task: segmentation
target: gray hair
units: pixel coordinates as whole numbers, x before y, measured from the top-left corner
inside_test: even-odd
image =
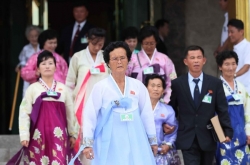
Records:
[[[38,32],[38,36],[40,34],[42,30],[37,26],[33,25],[31,25],[27,27],[25,31],[26,38],[27,37],[28,37],[30,32],[33,30],[36,30]]]

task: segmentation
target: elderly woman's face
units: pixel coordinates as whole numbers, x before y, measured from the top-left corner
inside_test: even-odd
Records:
[[[45,41],[43,49],[46,50],[47,50],[53,53],[55,50],[57,46],[57,40],[55,37],[54,39],[50,39],[46,40],[46,43]]]
[[[39,33],[35,30],[31,30],[28,35],[27,38],[30,43],[34,46],[37,46],[38,44],[38,39]]]
[[[152,56],[154,51],[156,47],[156,43],[157,44],[155,39],[153,35],[152,36],[145,38],[142,42],[142,47],[145,52],[148,56]]]
[[[223,77],[234,77],[234,75],[236,71],[237,66],[235,58],[228,58],[224,60],[222,66],[218,68],[221,70]]]
[[[151,79],[149,80],[147,88],[151,99],[159,100],[163,94],[164,92],[163,85],[161,79],[157,78],[153,78],[155,79]]]
[[[121,72],[119,73],[124,73],[124,75],[127,68],[128,62],[127,53],[126,55],[126,50],[123,48],[117,48],[115,49],[114,50],[110,52],[109,56],[110,56],[109,64],[108,64],[110,68],[113,73],[117,72],[117,73]]]

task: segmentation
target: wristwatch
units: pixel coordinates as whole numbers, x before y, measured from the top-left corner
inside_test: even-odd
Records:
[[[236,72],[235,74],[234,72],[234,78],[238,77],[237,76]]]

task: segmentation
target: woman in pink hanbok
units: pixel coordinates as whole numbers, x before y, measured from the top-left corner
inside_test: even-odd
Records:
[[[24,147],[6,164],[10,165],[15,164],[19,164],[20,160],[23,154],[23,160],[25,165],[47,165],[51,164],[56,165],[66,165],[74,155],[73,148],[77,137],[76,120],[73,110],[73,102],[68,88],[63,84],[54,79],[54,75],[56,68],[56,60],[52,53],[45,50],[39,54],[37,61],[37,68],[41,76],[38,81],[30,85],[27,90],[20,106],[19,119],[19,132],[21,144]],[[78,160],[76,164],[81,164]]]
[[[141,45],[142,50],[138,53],[132,55],[131,60],[129,63],[126,73],[129,76],[137,79],[145,83],[145,79],[147,75],[154,74],[158,74],[162,76],[165,80],[166,84],[166,88],[165,90],[163,99],[161,101],[167,104],[170,100],[171,90],[171,80],[175,79],[177,77],[174,64],[168,56],[157,51],[156,46],[157,42],[159,39],[158,32],[156,28],[151,26],[146,26],[140,30],[139,37],[139,41]]]
[[[68,67],[66,61],[59,55],[55,52],[55,50],[57,46],[57,35],[56,31],[52,30],[45,30],[39,35],[38,40],[41,51],[40,51],[36,53],[31,56],[26,64],[21,70],[21,76],[23,79],[31,84],[35,82],[36,82],[40,75],[40,73],[38,72],[36,64],[37,64],[37,58],[40,53],[45,50],[49,51],[52,53],[56,60],[56,70],[54,75],[54,79],[59,82],[64,83],[65,83],[66,77],[68,71]]]

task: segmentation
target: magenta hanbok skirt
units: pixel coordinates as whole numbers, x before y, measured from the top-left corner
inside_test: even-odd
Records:
[[[28,147],[24,147],[6,164],[10,165],[14,162],[20,162],[20,158],[23,154],[24,165],[52,165],[50,164],[57,165],[67,165],[69,161],[73,158],[75,154],[73,149],[70,149],[69,136],[67,132],[67,125],[66,110],[64,102],[52,101],[46,101],[41,99],[48,96],[44,91],[36,101],[34,105],[30,116],[31,120],[31,126],[29,146]],[[75,161],[75,163],[77,165],[81,164],[79,160]],[[60,98],[60,94],[56,97]]]

